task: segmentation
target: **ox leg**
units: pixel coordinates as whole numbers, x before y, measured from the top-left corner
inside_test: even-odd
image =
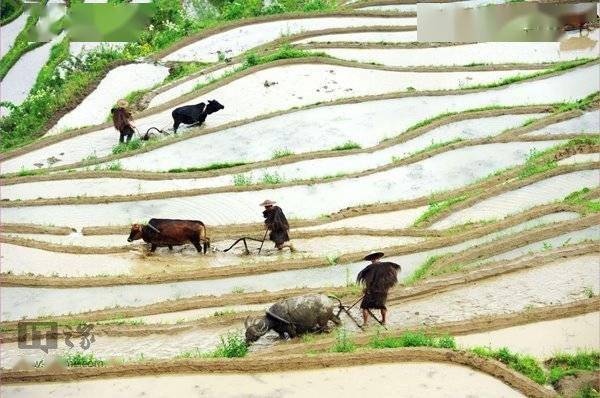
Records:
[[[198,253],[202,253],[202,246],[200,244],[199,240],[195,239],[197,240],[192,240],[191,242],[194,246],[196,249]]]
[[[341,326],[342,323],[340,317],[333,314],[332,315],[330,320],[337,326]]]
[[[157,247],[157,245],[155,244],[151,244],[151,252],[155,252]]]
[[[178,128],[181,123],[179,120],[175,120],[174,123],[173,127],[174,131],[174,134],[176,134]]]

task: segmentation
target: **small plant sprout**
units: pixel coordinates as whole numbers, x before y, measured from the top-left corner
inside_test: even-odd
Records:
[[[588,286],[583,289],[583,294],[588,298],[593,298],[595,295],[593,289],[593,288]]]
[[[339,259],[339,256],[333,255],[328,255],[326,258],[327,261],[329,265],[334,266],[332,265],[336,265]]]
[[[245,289],[242,287],[235,287],[232,289],[232,293],[237,294],[241,294],[245,292]]]
[[[285,157],[293,155],[294,153],[290,150],[286,148],[285,149],[277,150],[273,152],[272,159],[276,159]]]

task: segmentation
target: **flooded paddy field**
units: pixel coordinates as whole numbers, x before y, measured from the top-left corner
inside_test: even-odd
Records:
[[[0,321],[0,394],[9,397],[130,396],[299,397],[339,394],[350,397],[536,397],[571,396],[547,361],[562,353],[596,358],[600,347],[598,222],[600,91],[597,29],[569,32],[563,42],[419,43],[417,35],[417,3],[371,1],[342,5],[305,4],[312,11],[279,10],[280,4],[265,4],[250,13],[245,3],[205,4],[215,15],[203,21],[184,12],[166,16],[144,31],[144,44],[114,42],[109,51],[91,42],[74,42],[64,35],[16,57],[1,83],[23,120],[0,119],[0,130],[10,138],[1,148]],[[328,334],[280,339],[275,324],[298,325],[290,304],[265,312],[280,300],[316,292],[333,295],[352,308]],[[174,108],[217,99],[225,108],[207,116],[202,125],[182,126],[176,135],[118,146],[118,134],[108,116],[119,99],[127,98],[135,127],[142,133],[151,127],[171,129]],[[363,330],[360,303],[365,288],[356,277],[369,263],[363,256],[378,251],[401,267],[387,300],[387,330],[380,328],[372,318]],[[57,321],[57,349],[24,349],[18,345],[20,321]],[[286,213],[293,250],[277,250],[263,224],[264,200],[274,201]],[[131,223],[145,224],[152,218],[201,221],[205,224],[174,223],[176,230],[144,228],[146,241],[181,242],[152,251],[144,240],[127,241]],[[3,56],[24,24],[28,11],[1,29]],[[27,93],[34,85],[47,84],[51,75],[57,99],[41,104]],[[500,0],[472,0],[439,7],[494,7]],[[189,241],[210,237],[210,251],[201,255]],[[247,254],[241,244],[225,252],[241,236],[253,237]],[[565,371],[587,377],[600,367]],[[95,334],[88,347],[78,342],[91,329]],[[74,348],[63,342],[75,330]],[[186,2],[185,9],[198,7],[200,2]],[[39,124],[30,113],[39,110]]]
[[[306,131],[317,131],[320,138],[325,127],[329,128],[330,123],[322,124],[334,116],[355,115],[356,110],[377,114],[388,122],[378,123],[380,129],[386,129],[383,137],[397,134],[418,122],[445,112],[458,112],[490,105],[501,106],[523,105],[569,101],[586,96],[594,92],[593,88],[598,80],[598,64],[580,67],[549,78],[513,84],[496,90],[457,95],[426,97],[413,97],[322,107],[284,115],[279,117],[300,117],[304,119],[300,125],[305,125],[305,121],[314,121],[313,126]],[[2,162],[2,166],[5,173],[35,168],[34,163],[46,164],[46,159],[53,156],[61,160],[61,165],[77,162],[93,154],[98,157],[107,155],[114,145],[114,135],[108,133],[113,128],[106,128],[98,131],[83,134]],[[214,115],[205,126],[215,127],[225,123],[270,112],[279,109],[288,109],[282,103],[280,96],[273,96],[273,101],[261,102],[262,111],[251,105],[238,108],[235,104],[240,101],[236,84],[242,84],[249,79],[241,79],[207,94],[212,95],[227,89],[236,99],[225,101],[225,97],[219,96],[229,107]],[[146,169],[155,170],[161,159],[179,158],[189,162],[190,157],[178,155],[165,157],[164,152],[175,148],[193,150],[190,143],[179,144],[175,143],[144,154],[119,160],[123,169],[136,169],[143,165]],[[172,119],[169,110],[153,114],[137,121],[136,127],[141,131],[153,126],[171,125]],[[362,125],[353,125],[356,130],[368,131],[372,118],[356,118]],[[197,160],[191,164],[179,163],[170,167],[198,167]],[[390,123],[399,112],[406,116],[396,122]],[[288,100],[298,103],[297,96],[289,95]],[[261,90],[265,90],[263,78],[258,86]],[[198,103],[196,99],[185,103],[190,104]],[[323,114],[329,115],[325,120],[320,120]],[[577,84],[584,81],[590,83],[585,85]],[[339,146],[349,139],[343,138]],[[383,88],[383,92],[389,92],[389,88]],[[268,69],[257,73],[268,73]],[[312,103],[316,100],[311,93]],[[329,93],[315,93],[321,96]],[[373,90],[365,85],[365,90]],[[346,68],[352,70],[357,68]]]
[[[541,150],[557,145],[552,141],[479,145],[476,152],[468,147],[446,152],[415,163],[359,177],[335,181],[278,188],[207,194],[188,197],[88,205],[61,205],[26,207],[13,207],[4,209],[4,218],[6,222],[68,225],[75,228],[104,225],[123,225],[154,217],[177,218],[180,213],[192,219],[200,219],[209,224],[216,225],[257,222],[261,220],[255,206],[267,197],[275,197],[290,208],[289,216],[299,218],[313,218],[338,211],[344,208],[361,204],[413,199],[441,191],[459,188],[501,169],[522,163],[533,148]],[[597,171],[577,172],[580,177],[577,182],[591,186],[597,181]],[[356,190],[364,184],[371,186],[370,190]],[[225,202],[229,210],[223,212]],[[108,220],[104,214],[112,214]],[[438,169],[443,163],[444,169]],[[428,180],[428,184],[421,183]]]
[[[43,384],[28,386],[6,386],[1,389],[11,397],[45,397],[52,393],[67,397],[75,397],[86,391],[93,390],[100,394],[109,394],[116,396],[144,395],[151,393],[156,396],[167,397],[174,393],[185,395],[207,394],[212,396],[233,397],[239,396],[238,385],[264,396],[270,396],[284,394],[288,397],[300,397],[306,394],[342,393],[348,397],[361,397],[374,392],[384,395],[405,394],[409,396],[440,396],[441,391],[455,397],[467,397],[485,390],[488,397],[521,397],[525,396],[490,376],[461,366],[432,363],[406,363],[398,364],[359,366],[352,368],[340,368],[274,373],[240,375],[187,375],[128,378],[107,380],[84,381],[75,383]],[[364,380],[370,380],[376,387],[367,386]],[[387,381],[381,384],[382,379]]]
[[[294,288],[311,288],[345,286],[353,282],[357,272],[365,266],[362,262],[323,267],[226,278],[146,285],[136,285],[134,290],[130,285],[118,286],[61,289],[51,288],[7,287],[0,292],[5,303],[11,304],[3,307],[3,320],[38,317],[44,315],[57,315],[71,312],[75,313],[119,306],[139,306],[163,301],[203,295],[221,295],[234,292],[250,292],[271,291]],[[456,252],[544,224],[572,219],[577,215],[566,212],[553,214],[525,222],[485,236],[446,247],[399,256],[392,256],[388,259],[403,265],[399,278],[406,278],[429,257],[438,254]],[[597,239],[597,228],[590,228],[581,232],[557,238],[562,241],[569,239],[573,244],[585,239]],[[74,303],[66,297],[77,297]],[[150,267],[151,262],[146,262],[145,266]],[[106,295],[101,292],[111,292]]]

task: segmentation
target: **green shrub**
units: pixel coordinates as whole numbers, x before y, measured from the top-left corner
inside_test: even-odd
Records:
[[[459,203],[467,199],[468,195],[464,195],[452,198],[441,201],[431,201],[427,210],[420,216],[414,222],[413,226],[417,227],[417,226],[442,212],[449,208],[455,204]]]
[[[221,336],[219,344],[211,356],[214,357],[224,357],[228,358],[243,357],[248,353],[248,346],[246,342],[244,337],[241,332],[228,332],[225,336]]]
[[[555,113],[565,112],[573,110],[582,110],[587,108],[598,98],[599,92],[594,92],[596,93],[591,94],[584,98],[573,102],[558,104],[555,109]]]
[[[425,277],[425,276],[433,265],[441,256],[434,256],[427,257],[426,261],[416,268],[414,272],[404,280],[404,284],[408,286],[412,285],[417,281]]]
[[[106,167],[106,170],[111,171],[120,171],[122,170],[122,166],[120,162],[118,161],[117,161],[109,163]]]
[[[575,354],[563,353],[558,354],[546,361],[546,365],[550,368],[549,380],[553,385],[565,376],[575,374],[580,371],[595,371],[600,370],[600,352],[596,351],[579,351]]]
[[[275,185],[280,184],[284,182],[284,178],[281,176],[276,172],[272,173],[274,174],[266,173],[262,175],[261,182],[264,184]]]
[[[373,337],[369,343],[370,347],[378,349],[385,348],[417,347],[427,347],[453,349],[456,349],[456,343],[454,337],[450,336],[446,336],[436,337],[428,335],[423,332],[403,332],[399,337],[387,336],[382,336],[378,333]]]
[[[505,347],[496,350],[486,347],[474,347],[471,351],[477,355],[482,357],[495,359],[505,364],[509,367],[523,374],[539,384],[545,384],[547,379],[546,373],[536,359],[530,356],[513,353],[511,352]]]
[[[336,341],[334,345],[330,351],[340,353],[345,352],[352,352],[356,350],[356,344],[351,340],[347,331],[343,328],[339,328],[336,332]]]
[[[128,43],[121,49],[102,47],[91,52],[82,57],[77,57],[69,55],[69,38],[67,37],[52,48],[49,61],[39,74],[37,82],[24,102],[18,106],[5,102],[1,105],[13,108],[10,115],[0,120],[0,133],[3,137],[0,147],[0,151],[6,151],[29,143],[39,137],[47,123],[58,111],[71,108],[80,102],[91,86],[95,83],[119,61],[127,61],[145,57],[165,48],[180,39],[204,29],[213,27],[228,20],[282,12],[329,9],[335,7],[335,2],[324,0],[284,0],[263,9],[261,0],[239,0],[223,2],[221,16],[206,11],[198,18],[188,16],[179,0],[154,0],[155,12],[151,18],[151,25],[140,33],[137,41]],[[248,54],[243,67],[247,67],[280,59],[302,57],[313,55],[325,56],[325,53],[315,53],[296,49],[286,44],[274,53],[263,56]],[[2,78],[23,53],[44,43],[30,44],[26,33],[22,33],[18,37],[14,45],[0,61],[0,78]],[[200,63],[177,64],[172,70],[169,79],[175,79],[203,67]],[[31,15],[27,22],[24,32],[37,23],[37,16]],[[131,93],[135,96],[141,93]],[[43,0],[43,6],[47,0]]]
[[[331,149],[334,151],[342,151],[355,149],[359,149],[361,148],[360,144],[357,143],[352,141],[348,141],[343,144],[340,145],[333,148]]]
[[[252,178],[243,174],[237,174],[233,176],[233,182],[235,186],[244,186],[251,185],[252,183]]]
[[[18,34],[9,50],[0,60],[0,80],[4,79],[4,78],[12,66],[19,60],[22,55],[31,50],[44,44],[40,42],[29,42],[29,32],[37,23],[39,19],[39,14],[35,8],[30,13],[24,26],[19,34]],[[13,18],[17,18],[14,11],[12,15],[2,13],[2,24],[7,23]],[[46,6],[47,0],[42,0],[39,5],[42,9]],[[2,0],[1,4],[5,5],[6,1]]]
[[[94,353],[85,354],[78,352],[66,354],[60,357],[59,361],[68,367],[100,367],[105,365],[105,361],[95,358]]]
[[[293,155],[294,153],[290,150],[286,148],[285,149],[273,151],[272,159],[276,159]]]
[[[128,142],[119,143],[112,148],[112,153],[114,154],[118,154],[135,150],[140,149],[144,144],[140,139],[136,138]]]
[[[87,87],[96,81],[111,68],[113,64],[120,56],[118,51],[102,47],[93,51],[84,59],[69,55],[69,41],[67,37],[51,49],[50,58],[46,64],[40,71],[36,81],[29,95],[22,104],[14,108],[9,115],[0,119],[0,133],[2,137],[0,150],[5,151],[29,143],[38,137],[49,119],[54,116],[57,111],[70,107],[82,99]]]
[[[600,393],[592,387],[591,386],[587,386],[577,391],[577,392],[574,398],[600,398]]]
[[[3,26],[11,22],[15,19],[20,15],[21,15],[24,9],[24,3],[20,0],[3,0],[0,4],[0,16],[1,14],[0,25]]]

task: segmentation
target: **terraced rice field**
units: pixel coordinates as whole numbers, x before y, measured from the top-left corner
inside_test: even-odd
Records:
[[[570,396],[555,365],[559,353],[595,356],[596,365],[575,371],[584,378],[598,369],[599,334],[600,138],[598,31],[568,39],[595,41],[591,47],[570,50],[559,43],[417,43],[417,4],[401,1],[348,3],[337,11],[248,18],[187,36],[149,58],[111,68],[78,103],[47,124],[37,139],[0,155],[2,230],[0,234],[0,356],[3,397],[78,396],[85,392],[100,396],[307,396],[311,395],[457,397]],[[380,250],[401,266],[399,282],[389,293],[387,330],[371,325],[361,330],[352,319],[361,319],[359,307],[342,316],[342,326],[332,333],[282,341],[270,331],[240,356],[222,353],[243,330],[245,317],[262,315],[270,305],[283,298],[319,292],[339,297],[349,305],[363,296],[355,281],[367,253]],[[106,119],[118,98],[131,98],[135,125],[141,133],[153,126],[169,130],[173,108],[214,99],[226,106],[199,126],[189,126],[131,148],[116,147],[118,135]],[[206,225],[212,250],[202,255],[190,244],[150,252],[147,243],[126,241],[132,223],[145,223],[151,218],[201,219]],[[264,232],[261,201],[275,200],[287,214],[294,251],[277,251],[267,239],[259,255],[257,241],[249,241],[249,256],[240,245],[224,252],[240,236],[261,240]],[[17,328],[20,321],[50,321],[58,324],[56,350],[19,348]],[[65,344],[65,337],[82,324],[93,325],[94,340],[89,347]],[[32,52],[16,63],[5,79],[20,73]],[[174,61],[190,69],[185,75],[171,78]],[[23,17],[4,29],[13,41]]]

